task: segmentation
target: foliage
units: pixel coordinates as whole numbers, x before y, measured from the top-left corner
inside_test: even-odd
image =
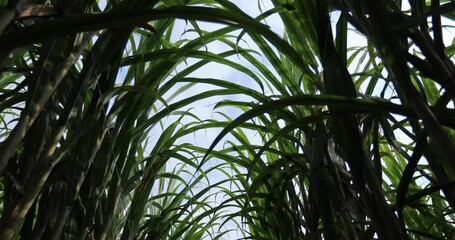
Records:
[[[2,126],[0,151],[1,203],[0,239],[218,239],[230,236],[230,231],[238,231],[247,239],[450,239],[454,237],[455,171],[454,119],[453,98],[455,91],[454,42],[444,42],[446,23],[453,24],[455,4],[451,1],[362,1],[272,0],[273,6],[254,18],[228,0],[128,0],[110,0],[104,9],[94,0],[19,1],[8,1],[0,16],[0,103]],[[257,86],[213,77],[195,77],[195,72],[213,62],[229,66]],[[202,119],[191,109],[197,101],[221,97],[214,104],[218,118]],[[186,139],[201,132],[222,128],[210,146],[199,145]],[[174,40],[175,18],[183,18],[193,37]],[[269,18],[278,15],[286,28],[281,38],[266,25]],[[206,51],[210,43],[221,43],[229,49],[218,54]],[[204,30],[201,21],[222,24],[214,31]],[[366,43],[349,43],[354,35]],[[235,118],[229,113],[234,109],[242,114]],[[222,148],[215,148],[222,141],[226,141]]]

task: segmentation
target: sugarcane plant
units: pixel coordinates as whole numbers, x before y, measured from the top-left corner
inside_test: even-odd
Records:
[[[453,25],[455,4],[447,0],[371,1],[349,0],[272,0],[269,8],[258,1],[262,14],[249,16],[241,6],[227,0],[83,0],[16,0],[0,2],[0,120],[0,239],[224,239],[362,239],[450,239],[454,237],[455,171],[454,119],[453,98],[455,91],[454,41],[447,38]],[[212,62],[234,69],[244,80],[194,75],[199,70]],[[193,104],[203,99],[214,99],[214,118],[204,119],[194,113]],[[187,139],[199,133],[217,129],[221,131],[208,147]],[[266,24],[277,15],[285,30],[278,34]],[[176,18],[183,19],[186,31],[175,39]],[[210,51],[208,44],[221,42],[227,49],[216,53]],[[201,21],[219,24],[216,30],[206,31]]]

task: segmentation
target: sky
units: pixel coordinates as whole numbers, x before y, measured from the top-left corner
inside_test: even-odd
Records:
[[[221,64],[211,63],[190,75],[196,77],[208,78],[227,79],[238,84],[259,90],[258,85],[251,79],[243,73]],[[203,100],[191,105],[193,109],[192,112],[202,119],[214,119],[226,120],[213,111],[214,103],[227,98],[225,97],[215,97],[209,99]],[[181,139],[180,142],[190,142],[196,145],[204,147],[208,147],[219,133],[222,129],[208,129],[188,136]],[[258,7],[257,0],[234,0],[233,2],[242,8],[245,12],[251,16],[259,16],[260,10]],[[193,34],[185,31],[193,27],[183,20],[177,20],[175,31],[172,37],[174,41],[189,37]],[[267,21],[273,31],[280,35],[283,35],[283,25],[278,16],[272,15]],[[206,45],[206,50],[212,53],[220,53],[231,49],[219,42],[214,42]],[[204,86],[191,89],[180,97],[173,100],[176,101],[187,96],[196,94],[201,91],[205,91],[215,87],[209,86]],[[225,176],[220,172],[212,172],[208,177],[212,183],[222,180]],[[207,23],[200,23],[200,27],[205,30],[214,30],[219,28],[223,25]],[[236,230],[228,233],[221,239],[236,239],[241,238],[240,232]],[[240,114],[240,111],[232,108],[229,109],[223,108],[223,112],[227,113],[230,117],[234,118]],[[215,206],[226,199],[222,194],[217,194],[210,199]],[[252,47],[258,49],[249,39],[248,35],[244,35],[243,40],[240,44],[246,47]],[[259,134],[251,132],[251,136],[250,141],[260,143],[261,141]],[[231,100],[249,100],[244,96],[237,95],[227,97]],[[233,137],[226,136],[216,149],[220,149],[224,147],[223,142],[230,140],[235,141]],[[220,162],[213,159],[205,164],[203,168],[208,168]],[[230,229],[237,229],[237,226],[231,222],[226,224],[223,230]],[[250,64],[234,56],[231,59],[247,66]],[[263,1],[263,8],[268,10],[271,6],[269,1]],[[173,169],[178,162],[169,162],[166,169]],[[170,117],[165,120],[168,123],[173,122],[176,117]],[[185,63],[177,67],[177,71],[186,67]],[[227,188],[232,187],[228,184],[224,184]],[[237,209],[229,209],[234,212]],[[194,61],[190,60],[189,65]],[[184,125],[185,119],[182,123]]]
[[[258,89],[257,85],[254,81],[244,74],[224,65],[215,63],[211,63],[192,74],[192,76],[197,77],[227,79],[251,88]],[[223,97],[216,97],[200,101],[189,106],[193,108],[192,112],[202,119],[221,118],[213,111],[214,103],[227,98]],[[204,147],[208,147],[219,133],[221,129],[210,129],[205,131],[201,131],[194,135],[190,135],[179,140],[179,142],[190,142],[196,145]],[[258,4],[258,0],[232,0],[232,2],[239,6],[243,11],[251,16],[258,16],[261,12]],[[177,40],[190,37],[192,33],[186,31],[192,28],[185,20],[177,20],[175,30],[172,39]],[[275,14],[266,19],[266,22],[274,32],[281,36],[284,30],[283,24],[277,14]],[[214,53],[219,53],[228,50],[225,45],[219,42],[215,42],[207,45],[207,51]],[[353,32],[349,36],[349,46],[365,45],[365,40]],[[444,35],[444,40],[446,44],[451,44],[455,36],[455,31],[452,26],[447,28]],[[189,95],[193,95],[199,92],[209,90],[209,86],[190,89],[186,94],[173,100],[174,102]],[[206,30],[215,30],[222,25],[206,23],[200,23],[200,27]],[[240,44],[246,47],[257,48],[249,39],[245,34]],[[234,118],[242,112],[231,108],[226,110],[230,117]],[[262,0],[260,6],[262,10],[271,8],[271,4],[269,0]],[[164,126],[168,125],[175,121],[176,116],[170,116],[164,119]],[[214,182],[222,179],[222,174],[213,174],[208,177]],[[251,141],[259,143],[261,142],[260,136],[251,132]],[[239,237],[238,232],[232,232],[223,239],[235,239]],[[159,126],[151,131],[151,136],[155,136],[159,136],[160,132]],[[232,59],[238,61],[248,67],[251,64],[234,57]],[[172,169],[176,166],[177,162],[169,162],[167,168]],[[237,95],[230,98],[247,100],[247,98]],[[176,71],[185,68],[185,62],[177,67]],[[121,71],[119,78],[123,78],[126,71]],[[227,136],[222,142],[234,139],[231,137]],[[453,25],[451,22],[443,21],[444,25]],[[153,147],[153,137],[151,137],[150,146]],[[219,149],[224,146],[221,142],[217,147]],[[334,12],[333,19],[337,19],[337,14]],[[212,199],[219,203],[222,199]],[[404,135],[397,135],[398,138],[404,138]],[[208,162],[207,166],[214,164],[214,162]],[[195,60],[189,60],[189,65]],[[228,225],[228,227],[236,227],[233,225]],[[102,6],[104,1],[100,1]],[[166,99],[167,96],[162,96]],[[191,121],[187,119],[184,121]]]
[[[200,69],[192,74],[193,77],[228,79],[233,82],[258,90],[260,89],[254,81],[244,74],[227,66],[215,63],[210,63]],[[216,97],[200,101],[191,105],[192,112],[202,119],[222,118],[214,112],[213,108],[215,103],[227,98],[225,97]],[[222,129],[209,129],[185,137],[179,140],[180,143],[189,142],[201,147],[208,147],[219,133]],[[253,17],[260,15],[262,10],[263,11],[272,7],[270,0],[262,0],[259,5],[257,0],[231,0],[237,5],[246,13]],[[184,20],[177,20],[172,38],[173,42],[182,39],[186,39],[196,34],[187,31],[193,27]],[[265,23],[270,26],[271,30],[281,36],[283,35],[284,27],[278,15],[274,14],[267,18]],[[220,42],[214,42],[206,45],[206,50],[213,53],[219,53],[230,49]],[[169,104],[191,95],[213,88],[212,86],[204,86],[202,87],[192,88],[183,95],[172,100]],[[348,44],[352,46],[365,45],[366,41],[361,37],[353,32],[348,35]],[[249,39],[248,35],[244,35],[240,45],[258,50],[257,46]],[[214,30],[220,28],[221,24],[200,23],[200,27],[205,30]],[[157,126],[151,132],[151,137],[149,142],[150,150],[153,146],[153,141],[160,133],[161,129]],[[452,42],[454,38],[454,34],[453,29],[447,29],[444,40],[447,44]],[[232,119],[242,113],[238,110],[231,109],[223,109]],[[223,175],[219,173],[209,175],[210,181],[215,182],[223,179]],[[163,125],[167,126],[175,121],[177,117],[173,116],[168,116],[163,120]],[[237,231],[233,231],[222,239],[235,239],[241,237]],[[260,136],[251,131],[251,142],[261,143]],[[231,59],[239,62],[245,66],[250,67],[249,63],[241,59],[234,56]],[[171,170],[177,166],[178,162],[172,161],[167,164],[167,169]],[[223,200],[222,193],[211,200],[215,203],[219,203]],[[217,149],[223,148],[222,142],[235,139],[227,135],[224,140],[217,146]],[[243,100],[248,100],[246,97],[237,95],[229,97],[230,99]],[[177,72],[187,66],[183,63],[176,68]],[[216,164],[216,159],[206,164],[207,167]],[[119,75],[119,79],[123,78],[126,71],[122,70]],[[339,14],[335,12],[332,16],[332,19],[336,20]],[[192,119],[183,119],[182,124],[188,123]],[[232,224],[227,224],[226,227],[231,228],[237,228]],[[191,59],[186,63],[191,64],[197,60]],[[101,6],[106,1],[100,1]],[[165,99],[169,96],[162,96]],[[186,179],[191,179],[188,175]],[[156,185],[154,191],[157,191]],[[263,61],[266,61],[264,57]],[[354,71],[354,69],[349,70]]]

